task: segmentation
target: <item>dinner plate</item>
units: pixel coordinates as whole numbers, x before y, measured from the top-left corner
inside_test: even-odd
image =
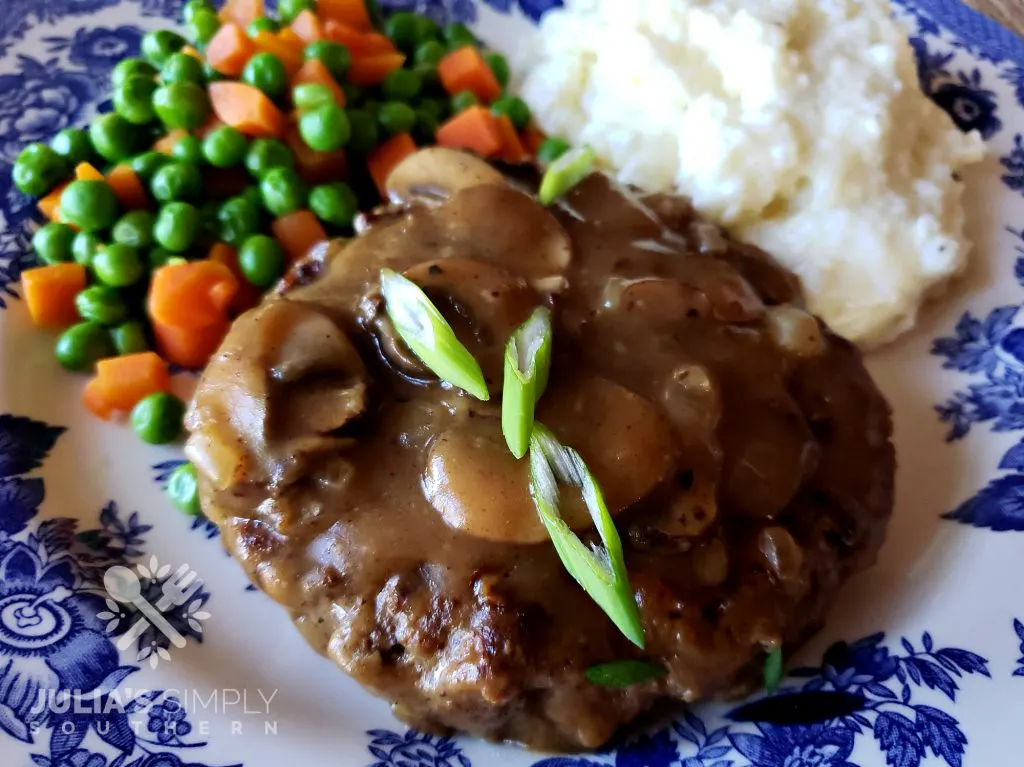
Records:
[[[4,767],[193,767],[309,765],[356,767],[901,767],[1017,764],[1024,709],[1024,610],[1020,565],[1024,551],[1024,208],[1024,41],[952,0],[909,0],[897,8],[918,58],[921,84],[963,130],[979,130],[989,145],[989,159],[966,172],[969,233],[978,246],[967,274],[924,313],[915,332],[869,359],[869,367],[894,407],[899,465],[896,512],[879,563],[845,588],[825,628],[797,657],[777,694],[702,706],[625,737],[597,755],[549,756],[463,738],[447,739],[408,730],[388,709],[308,648],[277,605],[251,587],[224,551],[211,524],[176,512],[161,492],[168,474],[182,459],[178,448],[145,447],[126,426],[92,419],[79,404],[82,379],[63,372],[53,358],[53,338],[32,328],[19,295],[19,272],[34,263],[27,247],[36,208],[11,188],[11,165],[20,148],[108,108],[108,74],[120,58],[138,53],[141,35],[177,17],[183,0],[0,0],[0,505],[0,764]],[[556,0],[394,0],[385,4],[470,23],[488,43],[509,52]],[[194,573],[203,585],[183,587],[182,576]]]

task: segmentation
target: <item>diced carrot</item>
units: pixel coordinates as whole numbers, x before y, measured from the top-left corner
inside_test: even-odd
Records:
[[[477,48],[471,45],[467,45],[448,54],[438,64],[437,71],[443,87],[451,95],[467,90],[475,94],[484,104],[490,104],[501,95],[501,86],[490,67]]]
[[[468,149],[485,158],[490,158],[499,154],[503,147],[503,137],[497,119],[486,106],[477,105],[458,114],[440,126],[436,135],[437,145],[455,149]]]
[[[153,321],[186,329],[195,329],[215,324],[225,319],[228,308],[238,290],[238,282],[229,268],[222,263],[204,260],[161,267],[154,272],[147,301],[148,315]]]
[[[529,156],[522,144],[514,125],[507,115],[497,116],[497,123],[502,139],[502,148],[498,155],[501,160],[510,163],[521,163],[526,161]]]
[[[153,150],[166,155],[170,155],[174,147],[180,139],[189,135],[187,131],[181,128],[172,130],[156,141],[153,146]]]
[[[301,210],[276,219],[271,226],[272,232],[290,259],[294,261],[304,257],[314,245],[327,239],[327,235],[321,224],[314,214],[307,210]]]
[[[307,44],[324,38],[324,31],[320,20],[315,13],[308,9],[304,9],[295,18],[290,26],[292,31]]]
[[[323,20],[330,19],[362,31],[371,31],[373,26],[364,0],[318,0],[317,7],[318,13]]]
[[[37,202],[37,207],[44,217],[52,221],[60,221],[59,211],[62,193],[69,184],[66,182],[57,186],[44,197]]]
[[[382,198],[387,199],[386,182],[392,171],[402,160],[416,151],[417,147],[409,134],[403,133],[394,136],[373,150],[367,159],[368,169]]]
[[[388,75],[402,67],[406,57],[400,53],[392,54],[378,54],[362,57],[353,58],[345,78],[352,84],[363,87],[380,84]]]
[[[313,185],[345,180],[348,176],[348,167],[347,158],[343,149],[331,152],[319,152],[309,147],[301,137],[297,129],[293,126],[289,131],[285,140],[295,156],[297,170],[301,178],[307,182]]]
[[[229,77],[236,77],[240,76],[247,62],[258,48],[248,36],[243,28],[233,22],[229,22],[222,25],[208,44],[206,50],[207,63],[216,71]]]
[[[201,62],[203,61],[202,55],[193,47],[189,45],[184,45],[180,52],[185,55],[187,55]]]
[[[33,323],[40,327],[63,328],[75,323],[79,318],[75,305],[74,297],[86,287],[86,274],[85,267],[76,263],[61,263],[24,270],[21,274],[21,284],[25,301]]]
[[[265,9],[263,0],[228,0],[218,14],[221,22],[233,22],[246,30],[251,23],[265,15]]]
[[[104,180],[104,175],[91,164],[87,162],[81,162],[75,168],[75,176],[76,180],[90,180],[88,181]]]
[[[227,124],[250,136],[269,137],[282,137],[287,127],[287,122],[283,114],[273,102],[257,88],[241,82],[222,81],[209,84],[208,91],[213,109],[218,118]]]
[[[142,210],[149,207],[149,199],[145,188],[138,176],[128,164],[121,164],[116,166],[108,172],[106,179],[122,207],[128,210]]]
[[[152,351],[99,360],[96,367],[96,377],[88,383],[83,395],[83,401],[89,410],[102,418],[108,418],[113,411],[129,412],[142,398],[154,393],[168,391],[170,387],[170,377],[166,361]]]
[[[303,54],[306,43],[296,32],[289,27],[284,27],[278,31],[277,36],[280,41],[295,50],[299,55]]]
[[[333,20],[329,20],[324,23],[324,35],[330,40],[346,46],[353,57],[361,57],[371,55],[398,52],[389,38],[378,33],[364,32]]]
[[[228,267],[238,282],[239,288],[229,308],[234,315],[243,312],[259,304],[263,294],[261,290],[246,280],[239,266],[237,250],[226,243],[220,242],[213,245],[207,256],[209,260],[221,263]]]
[[[318,59],[311,59],[305,62],[292,80],[292,87],[302,84],[311,83],[323,85],[329,89],[338,105],[342,107],[346,107],[346,101],[344,91],[330,73],[326,66]]]
[[[280,59],[290,77],[293,76],[303,64],[303,53],[301,48],[297,49],[290,43],[284,40],[280,36],[263,29],[253,37],[253,43],[261,51],[272,53]]]
[[[536,156],[546,138],[544,134],[536,125],[531,122],[523,131],[521,135],[521,140],[526,151],[532,156]]]
[[[225,320],[202,328],[191,329],[163,323],[153,320],[151,324],[157,348],[160,353],[168,362],[188,368],[200,368],[206,365],[225,337],[230,326],[229,320]]]

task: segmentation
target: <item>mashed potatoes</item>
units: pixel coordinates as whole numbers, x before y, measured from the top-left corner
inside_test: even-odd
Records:
[[[962,188],[953,173],[984,154],[980,136],[960,134],[949,118],[920,92],[906,35],[890,17],[888,0],[567,0],[566,9],[547,14],[532,44],[519,52],[520,90],[546,132],[591,145],[622,181],[651,190],[678,190],[692,197],[700,210],[731,229],[736,236],[764,247],[801,277],[811,309],[843,335],[867,347],[885,342],[912,326],[921,301],[961,269],[970,246],[963,236]]]

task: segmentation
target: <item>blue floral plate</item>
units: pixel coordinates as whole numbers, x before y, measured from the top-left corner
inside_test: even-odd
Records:
[[[107,76],[120,57],[137,54],[142,33],[177,17],[183,0],[0,0],[0,490],[0,764],[4,767],[269,767],[287,763],[352,767],[898,767],[1019,764],[1024,705],[1024,622],[1020,561],[1024,546],[1024,207],[1024,42],[953,0],[903,0],[898,9],[917,55],[922,86],[964,130],[978,129],[989,143],[990,158],[967,175],[971,235],[979,246],[970,272],[946,299],[929,310],[913,335],[870,359],[870,367],[894,406],[900,467],[896,516],[878,566],[849,584],[826,630],[804,651],[778,693],[742,704],[707,706],[590,756],[549,757],[464,739],[443,739],[410,731],[391,717],[387,704],[366,694],[308,647],[269,599],[252,590],[218,543],[213,526],[175,513],[160,489],[181,458],[176,450],[142,446],[128,429],[89,418],[78,403],[81,380],[59,371],[49,342],[30,327],[18,290],[19,273],[33,263],[27,244],[35,207],[11,188],[11,163],[22,146],[84,121],[108,104]],[[384,4],[470,22],[487,41],[507,50],[556,0],[392,0]]]

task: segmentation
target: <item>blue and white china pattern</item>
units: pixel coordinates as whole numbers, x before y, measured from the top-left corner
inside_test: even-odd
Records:
[[[115,646],[134,616],[103,596],[102,573],[112,564],[147,566],[156,531],[192,527],[188,556],[216,552],[216,528],[205,519],[181,520],[164,507],[127,514],[112,500],[88,523],[40,512],[46,498],[48,457],[66,429],[7,413],[0,422],[0,765],[49,767],[209,767],[239,760],[222,754],[244,753],[245,764],[263,767],[262,752],[241,740],[201,735],[196,715],[161,675],[169,666],[150,668],[168,646],[164,635],[149,629],[121,652]],[[348,767],[483,767],[504,761],[534,767],[861,767],[984,764],[971,756],[992,732],[976,735],[979,717],[969,718],[993,694],[1017,712],[1024,711],[1024,689],[995,693],[1001,679],[1024,677],[1024,625],[1013,613],[1001,616],[1008,637],[961,636],[941,648],[920,626],[897,641],[877,633],[853,643],[836,642],[822,654],[819,667],[793,670],[779,693],[735,707],[701,707],[675,721],[587,756],[539,757],[494,750],[488,745],[407,731],[366,702],[370,724],[353,728],[335,763]],[[184,0],[0,0],[0,309],[16,311],[20,271],[34,263],[27,246],[36,208],[11,186],[10,166],[21,148],[108,109],[106,77],[119,58],[137,53],[143,33],[178,17]],[[970,306],[931,344],[932,353],[959,383],[936,409],[951,443],[1012,433],[1020,439],[947,518],[991,531],[1024,529],[1024,292],[1019,300]],[[910,25],[921,85],[963,130],[979,130],[999,157],[1003,187],[1024,198],[1024,42],[951,0],[899,0],[898,12]],[[380,0],[386,10],[409,9],[473,25],[486,37],[506,24],[535,22],[561,0]],[[193,643],[205,639],[196,617],[209,596],[205,591],[167,617]],[[181,458],[138,453],[138,469],[151,487],[162,486]],[[1016,251],[1013,284],[1024,291],[1024,216],[1002,234],[1000,245]],[[94,692],[95,705],[63,708],[62,691]],[[140,690],[138,679],[163,679],[160,689]],[[250,604],[266,601],[261,595],[236,595]],[[0,413],[18,409],[0,400]],[[0,344],[3,338],[5,312],[0,311]],[[160,589],[160,579],[151,579],[145,588]]]

